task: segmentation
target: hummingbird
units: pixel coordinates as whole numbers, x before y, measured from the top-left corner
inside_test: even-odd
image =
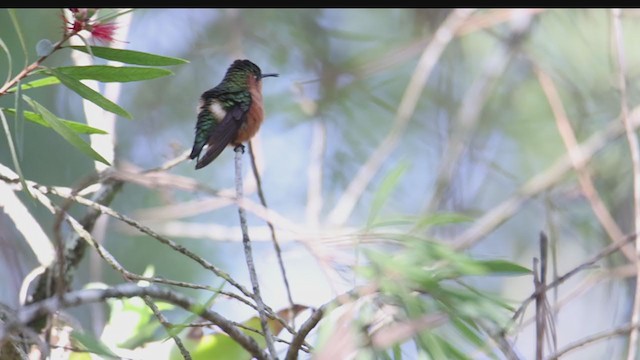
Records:
[[[201,96],[197,111],[198,111],[194,143],[189,158],[193,159],[197,158],[195,169],[199,169],[207,165],[217,158],[224,148],[229,145],[236,147],[247,141],[256,134],[264,118],[264,113],[262,95],[262,79],[266,77],[278,77],[276,73],[263,74],[260,68],[251,61],[237,59],[230,65],[222,81],[215,87],[204,92]],[[204,149],[204,155],[199,156]]]

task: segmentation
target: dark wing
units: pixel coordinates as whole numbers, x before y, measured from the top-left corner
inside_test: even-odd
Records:
[[[224,149],[233,139],[236,135],[246,115],[247,110],[241,103],[237,103],[227,110],[226,114],[222,121],[218,123],[214,122],[211,129],[209,129],[209,135],[206,143],[208,146],[203,156],[199,158],[196,164],[196,169],[199,169],[207,165],[217,158]],[[193,158],[198,156],[204,144],[202,144]],[[191,155],[193,155],[196,150],[195,145]]]

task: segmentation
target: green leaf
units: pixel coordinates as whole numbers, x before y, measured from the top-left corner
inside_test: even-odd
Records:
[[[107,47],[92,46],[91,50],[94,56],[108,60],[119,61],[125,63],[138,65],[157,66],[163,66],[178,65],[188,63],[188,61],[180,58],[162,56],[148,53],[130,50],[119,49],[115,49]],[[83,46],[70,46],[70,48],[87,53],[90,52]]]
[[[475,325],[472,321],[455,316],[451,316],[451,321],[460,334],[479,349],[483,350],[486,355],[491,358],[496,359],[496,356],[486,346],[486,340],[479,336],[478,332],[474,329]]]
[[[171,329],[167,332],[167,336],[165,340],[169,338],[179,334],[182,330],[199,317],[199,313],[203,310],[211,306],[218,296],[224,287],[226,283],[224,280],[214,292],[212,296],[205,302],[201,309],[192,309],[193,313],[186,318],[181,324],[177,324]]]
[[[433,214],[429,214],[418,221],[416,225],[414,230],[423,230],[430,227],[440,225],[455,224],[465,222],[469,222],[473,220],[473,218],[462,214],[454,213],[437,213]]]
[[[9,14],[13,24],[21,46],[23,52],[24,58],[24,67],[27,67],[28,63],[28,53],[26,44],[23,33],[19,24],[15,11],[15,9],[8,9]]]
[[[73,131],[80,134],[107,134],[106,131],[73,121],[57,118],[67,126]],[[47,127],[51,127],[48,122],[46,122],[40,114],[28,111],[24,111],[23,115],[25,119],[43,126]],[[3,109],[4,112],[14,115],[16,115],[16,109]]]
[[[15,108],[16,114],[14,117],[14,125],[16,141],[18,152],[19,159],[22,159],[24,139],[24,116],[23,101],[21,83],[18,79],[18,89],[17,93],[15,97]]]
[[[5,81],[5,82],[9,82],[11,78],[12,68],[12,60],[10,51],[2,39],[0,37],[0,48],[2,48],[7,55],[8,62],[7,77]]]
[[[399,217],[401,218],[384,219],[374,222],[369,225],[369,229],[371,230],[375,228],[394,227],[411,225],[415,224],[415,218],[411,217]]]
[[[504,260],[488,260],[484,261],[478,261],[478,263],[486,268],[488,272],[496,274],[513,275],[527,275],[532,273],[531,270],[520,265]]]
[[[54,76],[58,78],[60,82],[84,98],[94,103],[104,109],[123,117],[131,119],[131,115],[125,110],[118,105],[109,100],[99,93],[85,85],[78,80],[54,69],[49,69],[50,73]]]
[[[371,226],[377,218],[384,204],[385,204],[392,192],[397,186],[399,181],[408,168],[408,163],[405,161],[400,163],[386,175],[378,189],[374,195],[374,198],[372,202],[371,209],[367,223],[367,227]]]
[[[95,354],[109,357],[118,359],[121,357],[116,354],[106,345],[102,342],[91,335],[82,332],[74,329],[71,333],[71,337],[74,341],[76,346],[91,353]]]
[[[33,198],[33,196],[30,191],[27,185],[22,172],[18,159],[16,151],[10,131],[8,122],[3,112],[0,111],[0,120],[6,134],[8,146],[15,169],[20,178],[20,182],[21,182],[23,189],[29,196]]]
[[[40,87],[58,84],[60,83],[59,79],[53,76],[49,76],[47,77],[31,81],[27,83],[20,85],[22,86],[22,90],[27,90]],[[17,86],[15,86],[11,88],[6,92],[14,92],[17,90]]]
[[[55,131],[73,146],[93,159],[101,162],[110,166],[109,162],[96,152],[78,135],[74,132],[56,116],[43,106],[34,100],[26,96],[25,99],[35,112],[39,113],[42,117],[51,127]]]
[[[174,74],[169,70],[159,68],[143,67],[120,67],[100,65],[82,66],[60,67],[54,69],[61,72],[78,80],[89,79],[105,82],[126,82],[148,80],[166,76]]]

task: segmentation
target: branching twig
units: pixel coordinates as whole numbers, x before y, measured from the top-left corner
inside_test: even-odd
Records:
[[[635,329],[636,330],[640,329],[640,324],[628,324],[623,326],[607,331],[602,332],[589,336],[583,338],[575,342],[568,345],[562,349],[548,356],[547,360],[556,360],[568,353],[581,347],[592,344],[596,342],[617,336],[626,335]]]
[[[578,142],[564,108],[557,90],[551,77],[538,67],[534,66],[536,75],[553,113],[555,121],[566,148],[573,167],[577,173],[579,183],[585,196],[589,202],[594,213],[602,226],[612,241],[622,239],[624,235],[601,198],[593,182],[588,170],[583,167],[578,167],[577,162],[577,156]],[[621,250],[626,257],[630,260],[635,260],[635,255],[629,247],[622,247]]]
[[[539,293],[547,291],[558,286],[581,271],[590,267],[601,259],[606,257],[615,252],[621,247],[628,243],[636,240],[636,234],[627,235],[624,239],[610,244],[590,259],[575,267],[571,270],[553,281],[535,290],[521,305],[517,310],[512,317],[512,321],[514,321],[520,317],[524,312],[524,311],[531,301],[535,300]]]
[[[206,269],[211,271],[234,286],[249,298],[253,295],[243,286],[236,281],[228,274],[206,260],[182,246],[150,229],[125,215],[119,213],[108,207],[82,197],[71,194],[64,194],[57,189],[52,187],[47,187],[37,184],[34,188],[45,194],[50,193],[73,200],[80,204],[86,205],[93,209],[122,221],[177,251],[190,258]]]
[[[0,326],[0,342],[13,331],[24,327],[36,318],[67,308],[91,303],[102,302],[111,298],[128,298],[148,296],[152,298],[165,301],[197,314],[203,318],[214,323],[245,349],[258,359],[268,359],[267,355],[253,339],[234,326],[232,322],[216,312],[202,307],[200,303],[176,292],[154,286],[143,287],[133,284],[127,283],[104,289],[88,289],[65,293],[62,297],[53,297],[25,306],[18,310],[14,320],[6,322]]]
[[[277,359],[277,354],[274,345],[273,336],[268,325],[266,314],[265,307],[260,294],[259,284],[256,272],[253,258],[245,212],[243,207],[239,206],[238,209],[242,234],[245,256],[253,289],[253,298],[257,306],[262,329],[264,333],[267,346],[271,355],[270,359]],[[236,195],[239,202],[243,197],[242,165],[241,161],[245,146],[239,145],[235,149],[235,169]]]

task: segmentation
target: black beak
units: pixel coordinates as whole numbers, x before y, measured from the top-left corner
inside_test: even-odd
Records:
[[[262,78],[269,77],[277,77],[280,75],[276,73],[269,73],[267,74],[262,74],[261,76]]]

